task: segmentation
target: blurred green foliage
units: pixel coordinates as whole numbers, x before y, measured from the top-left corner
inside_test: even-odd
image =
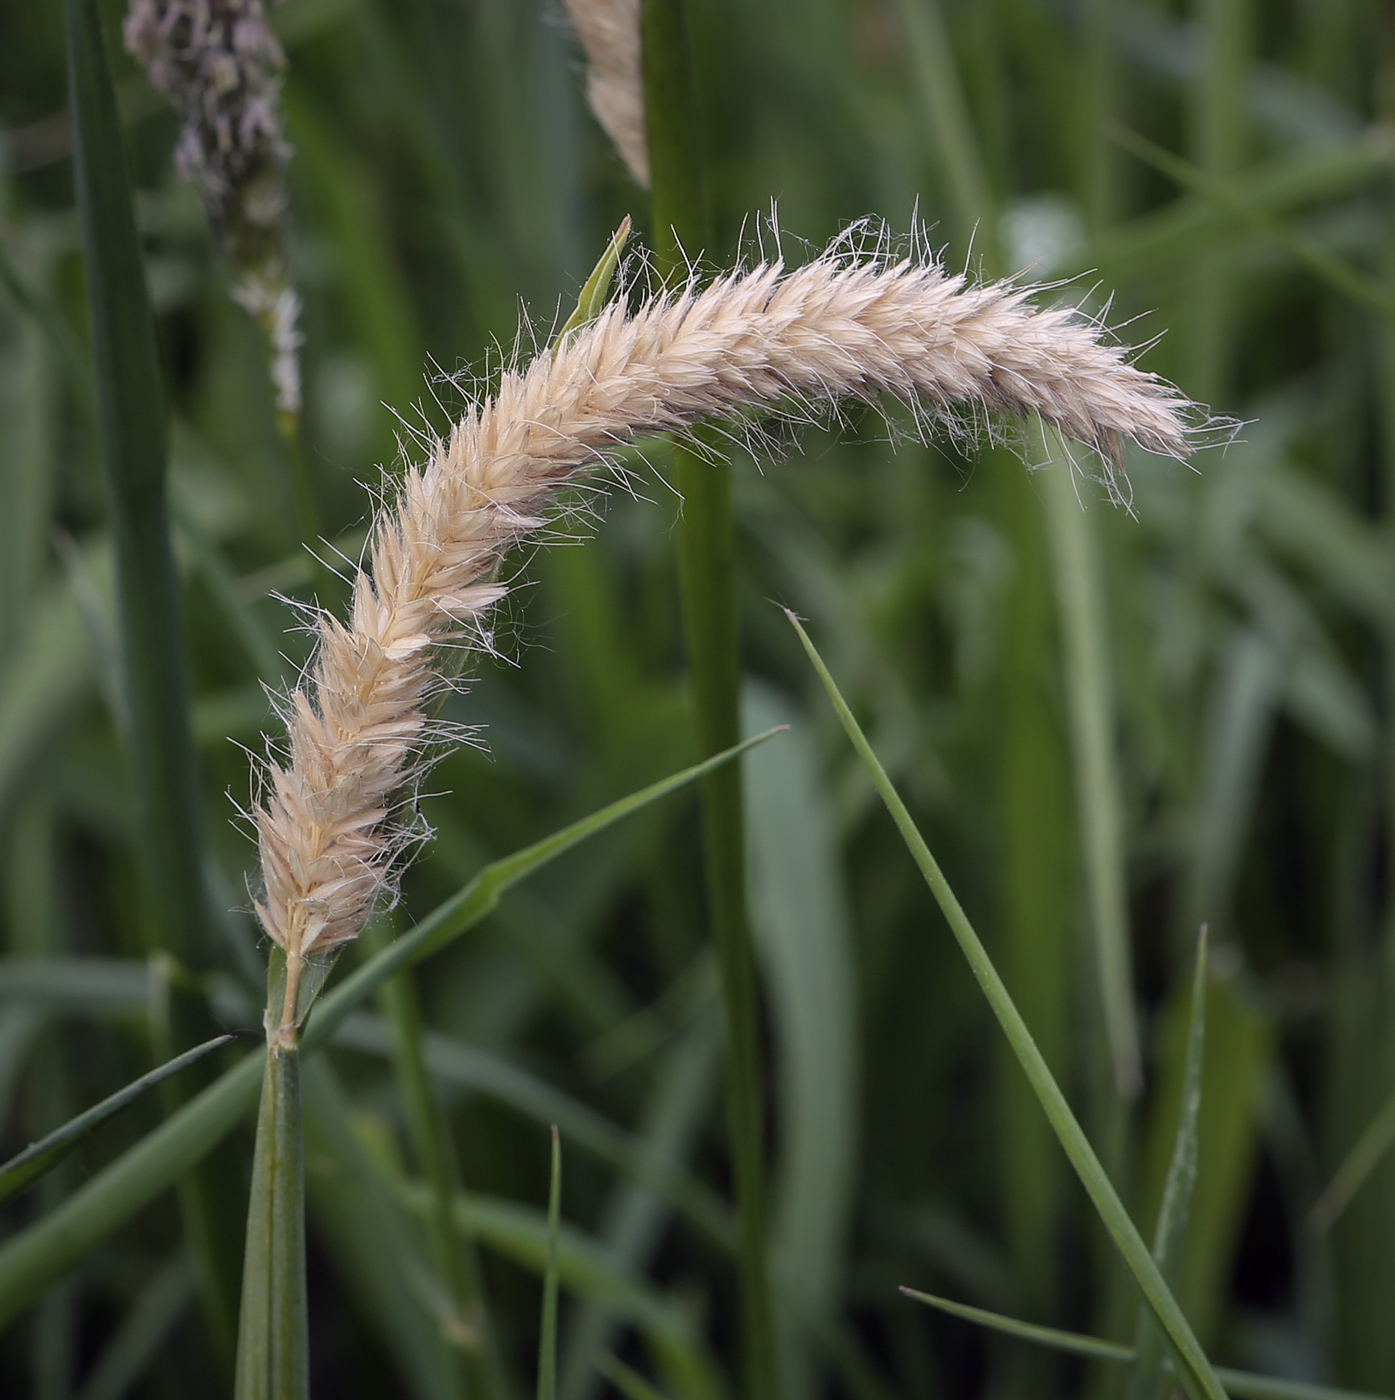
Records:
[[[746,762],[751,893],[765,1010],[777,1324],[790,1397],[1106,1394],[1126,1375],[1042,1356],[906,1301],[896,1284],[1132,1344],[1138,1304],[773,599],[801,613],[993,954],[1146,1237],[1171,1156],[1197,923],[1213,940],[1196,1180],[1179,1297],[1217,1363],[1395,1393],[1395,1159],[1381,1158],[1330,1229],[1310,1226],[1312,1206],[1395,1086],[1395,208],[1395,30],[1375,0],[689,0],[714,229],[708,264],[781,246],[793,262],[869,212],[965,266],[1047,280],[1147,348],[1142,362],[1245,425],[1236,442],[1187,466],[1130,454],[1128,510],[1083,478],[1108,705],[1095,737],[1112,765],[1144,1089],[1121,1098],[1101,996],[1070,621],[1043,477],[998,448],[919,439],[900,409],[786,434],[777,454],[734,448],[748,727],[795,726]],[[718,1025],[692,799],[676,799],[562,858],[418,976],[428,1063],[446,1103],[503,1372],[514,1395],[533,1386],[552,1121],[566,1152],[558,1393],[584,1400],[638,1371],[675,1399],[730,1390],[737,1374],[727,1159],[717,1088]],[[306,448],[334,548],[355,559],[373,490],[511,356],[545,341],[626,212],[646,240],[646,203],[584,108],[579,54],[552,0],[290,0],[274,14],[287,48],[296,282],[305,300]],[[123,760],[111,556],[98,460],[58,5],[8,5],[0,15],[0,1105],[1,1159],[151,1068],[129,773]],[[214,1002],[225,1024],[254,1025],[262,955],[244,891],[255,850],[234,815],[273,717],[264,690],[294,676],[308,645],[281,597],[308,599],[312,582],[255,326],[233,303],[196,195],[171,170],[175,119],[119,48],[119,7],[105,7],[169,396],[174,527],[222,964]],[[691,760],[695,750],[680,661],[672,490],[634,454],[632,491],[580,496],[552,546],[512,561],[519,584],[450,719],[484,728],[438,767],[420,806],[437,833],[405,880],[406,916],[424,914],[490,861]],[[322,1396],[455,1395],[424,1189],[385,1020],[362,1014],[305,1076],[313,1377]],[[220,1368],[202,1325],[171,1199],[113,1237],[0,1338],[0,1391],[55,1400],[220,1393]],[[0,1217],[16,1232],[159,1121],[143,1101]]]

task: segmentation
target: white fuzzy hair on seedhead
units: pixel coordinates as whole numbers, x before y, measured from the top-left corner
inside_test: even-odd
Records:
[[[376,515],[346,621],[320,615],[316,655],[284,705],[288,736],[284,760],[268,764],[263,795],[253,812],[261,852],[263,892],[256,909],[264,929],[286,953],[292,986],[306,957],[325,954],[355,937],[390,887],[394,864],[415,835],[399,816],[438,739],[428,707],[443,684],[449,647],[489,645],[488,619],[507,591],[499,572],[506,552],[544,529],[564,489],[582,483],[638,437],[771,411],[806,418],[848,399],[873,403],[886,394],[913,406],[922,431],[1001,417],[1040,421],[1113,463],[1123,439],[1181,460],[1196,447],[1202,416],[1172,386],[1137,368],[1097,323],[1068,308],[1036,308],[1028,287],[1002,282],[977,285],[928,258],[897,254],[880,224],[863,223],[793,271],[777,258],[644,296],[632,307],[619,298],[552,347],[502,369],[491,396],[474,398],[448,433],[430,441],[425,465],[410,468]]]

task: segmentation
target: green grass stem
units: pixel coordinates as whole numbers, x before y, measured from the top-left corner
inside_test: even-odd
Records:
[[[1225,1400],[1225,1391],[1064,1096],[978,936],[803,627],[791,612],[789,617],[836,710],[850,741],[872,776],[883,801],[932,892],[1073,1167],[1162,1328],[1179,1363],[1182,1380],[1193,1399]]]
[[[235,1400],[309,1400],[308,1300],[306,1291],[304,1157],[300,1099],[300,1058],[297,1046],[277,1043],[267,1049],[249,1202],[235,1381]]]
[[[716,947],[727,1034],[727,1113],[740,1232],[739,1257],[745,1386],[752,1399],[779,1396],[767,1253],[765,1158],[759,1030],[759,1000],[746,900],[744,816],[741,767],[731,764],[705,778],[701,789],[703,844],[709,917]],[[730,463],[723,458],[706,459],[680,444],[672,454],[674,481],[683,504],[677,531],[684,635],[700,753],[711,754],[727,749],[740,737],[740,666],[739,615]],[[650,170],[652,226],[657,269],[666,282],[675,283],[708,245],[706,194],[683,0],[641,0],[643,77]]]

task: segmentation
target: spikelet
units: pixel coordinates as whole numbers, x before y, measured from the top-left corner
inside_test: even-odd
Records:
[[[199,188],[215,236],[236,273],[235,299],[256,319],[266,339],[278,411],[296,418],[300,412],[298,298],[290,282],[286,253],[288,223],[286,172],[291,150],[284,137],[279,107],[280,75],[287,61],[267,18],[264,0],[131,0],[123,28],[125,46],[144,67],[152,85],[171,99],[183,122],[174,162],[181,176]]]
[[[404,834],[393,814],[431,736],[424,706],[440,682],[438,648],[477,629],[504,592],[496,570],[509,546],[542,527],[555,496],[636,436],[754,410],[892,395],[935,413],[1034,415],[1110,458],[1122,437],[1180,459],[1191,452],[1193,407],[1168,384],[1130,365],[1125,350],[1102,339],[1098,327],[1068,309],[1036,309],[1021,287],[1003,283],[975,286],[933,264],[858,255],[844,245],[792,273],[775,262],[646,299],[632,314],[618,301],[523,367],[503,372],[494,397],[473,404],[423,467],[408,471],[393,505],[381,513],[372,532],[368,569],[355,578],[351,620],[321,619],[318,649],[306,682],[288,698],[288,760],[270,767],[264,799],[255,812],[265,889],[257,910],[265,931],[285,950],[292,979],[307,956],[329,952],[357,934],[388,886]]]
[[[650,183],[641,59],[640,0],[565,0],[566,8],[588,58],[587,97],[595,117],[616,146],[636,183],[648,190]]]

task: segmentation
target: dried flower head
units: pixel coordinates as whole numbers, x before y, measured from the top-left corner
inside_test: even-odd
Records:
[[[587,97],[596,119],[615,145],[636,182],[646,190],[650,185],[641,60],[640,0],[565,0],[566,8],[588,58]]]
[[[1111,459],[1121,438],[1181,458],[1192,450],[1191,405],[1167,384],[1129,364],[1125,350],[1104,340],[1098,327],[1069,309],[1037,309],[1024,288],[1005,283],[976,286],[932,263],[858,254],[845,243],[795,272],[770,263],[648,298],[632,313],[619,301],[522,367],[505,371],[492,398],[473,404],[423,466],[407,472],[394,504],[378,516],[366,568],[356,575],[350,620],[320,619],[318,651],[305,681],[288,699],[289,754],[271,767],[264,800],[255,812],[265,889],[257,911],[267,933],[286,951],[292,980],[304,959],[353,939],[386,890],[405,835],[393,814],[431,736],[425,705],[440,682],[439,648],[480,633],[488,612],[504,593],[497,570],[505,550],[543,525],[560,489],[601,465],[619,446],[643,434],[689,427],[704,419],[793,405],[805,410],[848,397],[869,400],[888,393],[939,414],[1035,415]]]
[[[286,256],[287,217],[286,170],[291,151],[283,136],[279,108],[280,73],[287,60],[268,21],[263,0],[131,0],[123,31],[127,49],[143,64],[153,86],[170,98],[184,123],[174,156],[179,174],[200,188],[213,230],[238,275],[237,298],[257,320],[268,340],[278,404],[283,413],[300,413],[296,320],[299,302],[289,284]]]

